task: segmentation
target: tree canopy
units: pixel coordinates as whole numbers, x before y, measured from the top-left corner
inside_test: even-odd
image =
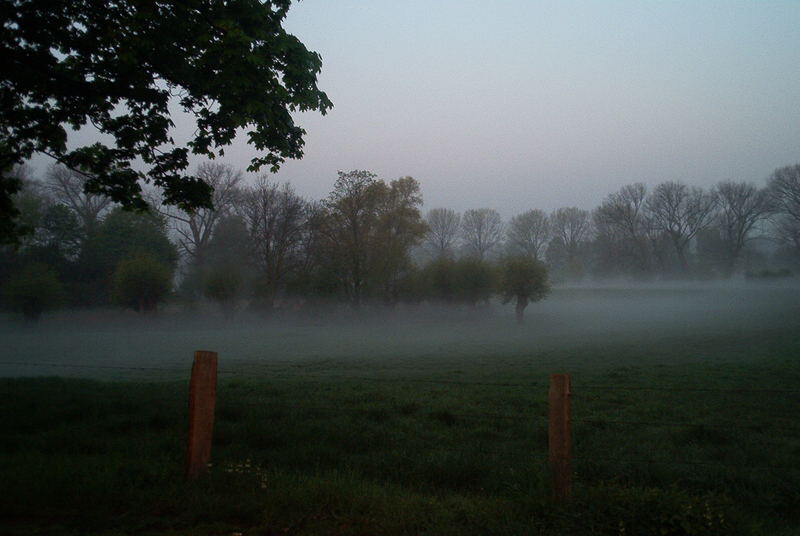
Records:
[[[513,299],[516,300],[515,309],[517,321],[522,323],[524,310],[530,302],[535,302],[543,299],[549,294],[550,286],[547,267],[540,261],[532,257],[524,255],[518,255],[507,258],[503,264],[499,286],[503,303],[507,303]]]
[[[246,131],[248,142],[261,153],[250,161],[251,172],[266,165],[274,172],[286,159],[302,157],[304,130],[295,124],[290,112],[316,110],[325,113],[333,104],[316,85],[322,59],[282,28],[291,0],[258,0],[157,2],[153,0],[98,2],[87,0],[13,0],[0,6],[0,126],[0,241],[12,241],[19,233],[12,197],[21,184],[10,170],[38,152],[86,175],[85,191],[105,195],[126,207],[145,208],[140,182],[152,182],[163,189],[165,203],[191,209],[211,206],[211,187],[199,178],[186,173],[190,153],[212,158],[222,155],[241,128]],[[184,143],[175,143],[170,105],[191,114],[197,123],[193,136]],[[106,141],[75,148],[69,146],[69,130],[93,126]]]

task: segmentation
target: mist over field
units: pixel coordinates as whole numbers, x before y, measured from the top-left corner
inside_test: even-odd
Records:
[[[515,324],[512,307],[495,304],[474,307],[447,307],[425,304],[400,306],[394,309],[368,308],[358,312],[344,306],[329,311],[268,317],[242,311],[229,318],[212,309],[204,312],[173,312],[146,317],[114,310],[65,311],[51,315],[35,326],[7,317],[3,319],[1,361],[21,363],[0,368],[2,376],[31,376],[52,375],[125,378],[173,376],[169,371],[79,368],[85,366],[135,367],[189,369],[194,350],[204,349],[219,352],[222,371],[279,371],[302,365],[306,371],[337,373],[357,368],[360,373],[386,374],[399,371],[440,369],[440,374],[464,366],[494,374],[513,373],[517,367],[550,365],[554,369],[610,367],[632,364],[627,362],[590,362],[591,351],[621,344],[640,349],[639,364],[682,361],[703,362],[704,355],[692,350],[692,341],[721,342],[733,335],[752,335],[751,359],[758,362],[758,337],[761,332],[800,326],[800,286],[737,282],[690,284],[575,286],[555,288],[549,298],[530,307],[522,325]],[[674,344],[687,344],[681,357],[662,357],[660,343]],[[580,358],[571,354],[580,349]]]

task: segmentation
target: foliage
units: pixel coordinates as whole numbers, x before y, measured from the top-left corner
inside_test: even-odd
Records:
[[[504,304],[514,298],[524,297],[528,301],[534,302],[544,299],[550,291],[547,268],[543,263],[531,257],[524,255],[506,257],[502,265],[501,275],[499,283],[499,288]]]
[[[332,106],[326,95],[316,87],[322,59],[281,27],[291,3],[287,0],[248,2],[140,2],[129,0],[114,2],[20,0],[5,4],[1,12],[3,32],[0,38],[0,69],[2,73],[0,121],[4,126],[0,149],[0,229],[5,240],[18,231],[9,197],[19,189],[19,181],[7,174],[12,165],[20,163],[36,152],[48,154],[69,167],[87,174],[86,192],[105,194],[128,207],[146,208],[139,181],[151,181],[164,189],[166,203],[188,208],[210,207],[211,188],[198,178],[184,174],[190,153],[212,157],[221,155],[240,129],[246,129],[249,143],[262,153],[250,162],[251,171],[267,164],[273,172],[288,158],[301,157],[304,131],[295,124],[291,112],[313,110],[326,111]],[[176,99],[181,108],[196,118],[195,132],[185,146],[175,145],[169,107]],[[89,124],[113,139],[113,144],[98,143],[72,149],[68,145],[68,129],[76,130]],[[147,167],[147,172],[136,171],[131,164],[137,159]]]
[[[496,281],[496,272],[493,266],[488,262],[476,257],[466,257],[456,261],[455,266],[456,295],[459,300],[473,306],[481,302],[488,302],[495,289]]]
[[[221,266],[211,269],[205,279],[204,286],[204,293],[205,297],[218,303],[226,313],[230,313],[235,307],[236,300],[240,297],[244,281],[240,271],[234,266]]]
[[[40,228],[34,237],[41,245],[55,249],[63,258],[73,260],[79,255],[83,236],[82,229],[73,211],[63,204],[54,204],[47,208],[42,216]]]
[[[316,215],[314,226],[320,239],[318,252],[323,256],[322,263],[330,266],[338,275],[345,294],[353,305],[358,307],[366,297],[373,296],[391,303],[397,299],[397,285],[410,268],[410,248],[420,243],[427,230],[419,211],[422,201],[418,182],[410,177],[403,177],[387,184],[369,171],[354,170],[350,172],[340,172],[333,190]]]
[[[457,264],[454,259],[447,257],[440,257],[434,259],[423,266],[419,277],[422,279],[423,293],[425,297],[442,302],[451,302],[455,301],[458,295]]]
[[[8,307],[23,314],[29,320],[38,321],[43,312],[60,304],[63,299],[63,291],[62,286],[54,270],[47,265],[36,263],[24,267],[9,278],[4,287],[4,297]]]
[[[117,266],[121,260],[136,253],[147,253],[166,266],[174,268],[178,256],[176,248],[167,237],[165,223],[161,217],[151,213],[143,213],[130,212],[119,208],[112,211],[102,222],[95,235],[90,237],[82,252],[80,262],[84,271],[102,277],[108,276]]]
[[[146,253],[137,253],[120,261],[114,273],[113,279],[112,294],[114,301],[121,306],[131,308],[138,312],[148,313],[155,311],[156,307],[167,297],[172,287],[172,269],[152,254]]]
[[[498,288],[501,294],[503,303],[507,303],[513,299],[517,302],[515,307],[517,321],[522,322],[524,310],[530,302],[540,301],[546,297],[550,290],[547,268],[543,263],[532,257],[524,255],[507,257],[503,263]]]

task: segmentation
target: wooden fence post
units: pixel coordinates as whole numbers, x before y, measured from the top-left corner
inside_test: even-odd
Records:
[[[550,378],[549,397],[549,463],[552,474],[553,490],[555,498],[560,501],[566,501],[570,499],[572,484],[571,451],[571,407],[570,403],[571,385],[569,374],[552,374]]]
[[[217,353],[208,351],[195,351],[190,383],[189,402],[189,427],[186,474],[189,479],[193,479],[206,472],[210,461],[213,433],[216,398],[217,370],[218,358]]]

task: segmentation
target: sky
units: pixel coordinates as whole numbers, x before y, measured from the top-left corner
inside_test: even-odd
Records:
[[[328,195],[339,170],[367,169],[388,181],[408,174],[420,181],[426,209],[442,206],[460,210],[491,206],[506,218],[533,207],[550,211],[561,206],[596,207],[608,193],[634,181],[652,185],[671,179],[707,188],[722,180],[752,181],[760,185],[775,168],[800,162],[800,1],[766,2],[527,1],[305,0],[294,4],[284,26],[324,59],[319,84],[335,104],[326,117],[316,113],[298,114],[297,120],[307,131],[304,159],[286,163],[274,179],[291,182],[299,193],[315,200]],[[244,169],[256,152],[241,139],[226,152],[226,162]]]

